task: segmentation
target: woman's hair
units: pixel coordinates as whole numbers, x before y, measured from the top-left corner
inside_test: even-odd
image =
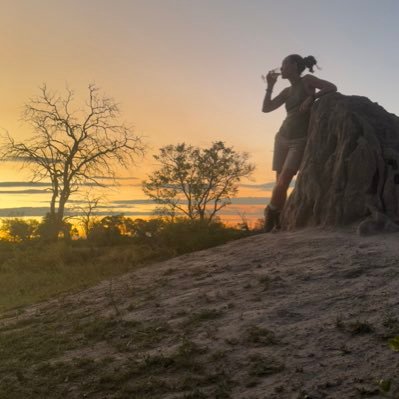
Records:
[[[300,75],[305,69],[306,68],[308,68],[311,73],[315,73],[313,67],[317,65],[317,63],[316,59],[312,56],[303,57],[297,54],[292,54],[287,57],[291,62],[298,64],[297,65],[298,71]]]

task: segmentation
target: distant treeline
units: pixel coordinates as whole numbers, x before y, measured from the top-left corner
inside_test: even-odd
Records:
[[[87,287],[105,279],[122,274],[155,261],[160,261],[182,254],[204,249],[254,234],[261,230],[249,230],[244,223],[234,228],[226,226],[216,219],[210,222],[180,218],[169,220],[161,217],[148,220],[130,218],[119,215],[105,217],[91,224],[86,239],[74,234],[74,227],[65,222],[65,237],[56,241],[50,240],[46,234],[46,218],[41,223],[35,220],[11,219],[3,220],[1,231],[8,238],[0,240],[0,295],[2,299],[0,311],[46,299],[64,292]]]
[[[248,224],[244,220],[234,227],[228,227],[217,218],[211,221],[194,220],[187,218],[177,218],[169,219],[162,217],[156,217],[146,220],[140,218],[134,219],[120,214],[98,218],[93,217],[89,220],[78,220],[81,229],[67,221],[63,221],[63,228],[59,235],[59,239],[66,241],[87,241],[87,244],[106,246],[125,244],[133,242],[153,246],[161,246],[165,244],[169,246],[175,247],[174,239],[181,245],[190,241],[191,235],[199,245],[203,242],[205,246],[215,245],[228,239],[234,238],[250,232]],[[52,227],[50,215],[46,215],[42,220],[19,218],[2,218],[0,226],[0,236],[2,240],[17,243],[24,243],[38,241],[46,242],[49,237],[49,231]],[[260,222],[251,232],[255,233],[262,227]],[[197,249],[197,245],[192,249]]]

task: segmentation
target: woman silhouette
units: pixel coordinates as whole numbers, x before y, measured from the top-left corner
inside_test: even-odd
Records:
[[[275,138],[273,161],[273,169],[276,173],[276,182],[269,205],[265,209],[265,231],[268,232],[279,227],[279,216],[287,197],[287,191],[292,179],[298,171],[306,144],[310,115],[311,106],[315,100],[328,93],[335,92],[338,88],[333,84],[309,74],[301,76],[306,67],[313,73],[313,67],[318,63],[313,56],[304,57],[296,54],[288,55],[283,61],[281,68],[281,79],[289,79],[290,85],[274,98],[271,98],[273,89],[277,79],[280,74],[274,71],[269,72],[266,77],[267,87],[262,109],[263,112],[270,112],[285,104],[287,115]]]

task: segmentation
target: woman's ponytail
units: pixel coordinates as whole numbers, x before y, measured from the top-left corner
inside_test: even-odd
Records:
[[[290,61],[291,62],[295,62],[297,65],[298,71],[300,75],[307,67],[311,73],[315,73],[313,67],[316,66],[317,68],[317,62],[315,58],[316,57],[311,56],[303,57],[297,54],[292,54],[287,57]]]
[[[317,61],[316,61],[315,57],[311,56],[306,56],[308,57],[304,57],[303,60],[305,67],[308,68],[311,73],[314,73],[314,71],[313,67],[317,65]]]

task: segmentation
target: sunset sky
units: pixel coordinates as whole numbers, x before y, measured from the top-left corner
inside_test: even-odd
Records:
[[[225,217],[240,219],[240,213],[252,220],[259,217],[270,193],[274,176],[271,170],[273,139],[285,115],[283,108],[269,114],[262,114],[261,109],[265,86],[259,76],[281,64],[281,60],[288,54],[314,55],[322,68],[316,75],[335,83],[342,94],[367,96],[393,113],[399,114],[398,84],[395,80],[399,69],[399,51],[395,48],[399,34],[399,3],[395,0],[282,0],[278,1],[258,0],[15,0],[0,0],[1,7],[0,24],[1,60],[0,127],[19,140],[30,136],[30,131],[20,120],[23,105],[38,92],[38,87],[45,81],[50,89],[62,92],[67,86],[75,90],[77,97],[83,100],[89,83],[94,83],[120,104],[123,119],[135,126],[135,131],[149,147],[145,159],[130,169],[119,171],[121,186],[109,188],[104,206],[104,213],[121,211],[132,216],[148,215],[152,207],[146,201],[139,184],[156,166],[151,158],[161,146],[183,142],[204,147],[219,139],[239,151],[247,151],[257,168],[252,179],[243,181],[238,200],[225,211]],[[44,187],[28,186],[29,173],[19,170],[15,164],[2,162],[0,166],[0,217],[15,214],[38,216],[44,214],[48,205],[49,195],[43,193]],[[288,84],[280,80],[274,89],[277,93]]]

